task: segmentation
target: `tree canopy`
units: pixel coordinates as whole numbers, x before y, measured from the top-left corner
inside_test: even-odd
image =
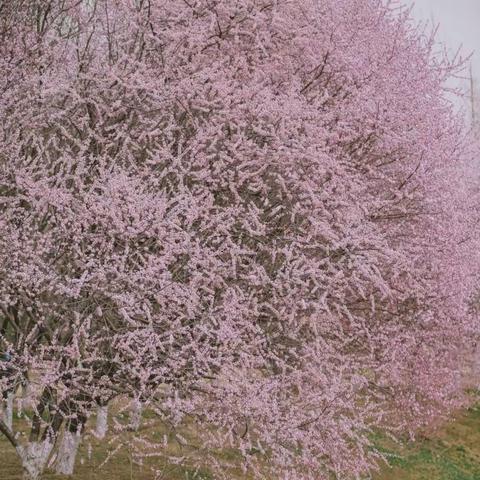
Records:
[[[32,431],[29,441],[20,445],[1,421],[2,432],[11,436],[31,479],[41,474],[62,430],[81,435],[95,408],[123,396],[145,404],[174,431],[192,421],[203,435],[194,457],[210,460],[218,478],[228,477],[228,469],[210,453],[221,446],[235,448],[246,470],[259,478],[314,479],[364,474],[379,459],[368,438],[372,427],[412,429],[451,409],[460,400],[462,370],[479,331],[472,303],[478,267],[476,187],[469,166],[471,151],[464,123],[447,99],[444,81],[460,69],[463,61],[438,56],[434,38],[411,21],[407,10],[375,0],[90,0],[19,0],[0,3],[0,115],[4,122],[0,132],[0,343],[11,356],[8,372],[0,380],[4,393],[34,377]],[[149,442],[149,448],[161,454],[162,446]]]

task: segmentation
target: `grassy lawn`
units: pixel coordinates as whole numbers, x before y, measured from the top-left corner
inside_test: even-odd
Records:
[[[375,480],[480,480],[480,404],[477,404],[450,421],[431,437],[418,438],[415,442],[407,442],[401,447],[383,448],[387,452],[397,456],[391,458],[391,467],[383,468],[381,474],[374,476]]]
[[[419,438],[414,442],[405,441],[402,447],[379,438],[378,442],[384,452],[392,455],[389,467],[385,466],[380,473],[374,476],[374,480],[480,480],[480,402],[442,426],[433,436]],[[110,461],[101,466],[108,454],[114,447],[108,440],[100,441],[92,439],[84,442],[79,453],[77,468],[73,480],[153,480],[154,476],[149,467],[153,465],[164,473],[160,480],[213,480],[212,476],[207,469],[198,471],[165,463],[157,457],[142,467],[132,462],[128,451],[123,450]],[[21,469],[12,447],[0,436],[0,480],[21,480]],[[44,476],[45,480],[61,480],[69,478],[48,473]],[[232,472],[232,480],[246,478]],[[21,429],[22,425],[20,420],[16,420],[16,426]],[[89,442],[93,447],[89,456]],[[153,434],[161,434],[155,431],[151,426]]]

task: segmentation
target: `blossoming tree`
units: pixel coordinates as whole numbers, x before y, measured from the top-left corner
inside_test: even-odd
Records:
[[[379,456],[368,442],[370,428],[414,428],[455,406],[461,390],[460,368],[478,329],[470,304],[477,266],[476,205],[468,173],[468,143],[462,121],[445,97],[444,83],[462,64],[436,56],[434,39],[413,25],[405,10],[373,0],[188,0],[21,0],[1,3],[0,111],[4,122],[0,137],[0,267],[1,345],[9,360],[0,363],[3,397],[17,393],[19,385],[30,385],[29,439],[22,443],[8,422],[0,421],[0,429],[19,454],[27,478],[37,479],[50,462],[61,473],[72,473],[78,444],[87,428],[87,419],[119,397],[148,406],[180,439],[183,426],[194,424],[201,443],[177,461],[209,466],[218,478],[229,478],[231,465],[214,454],[221,448],[233,448],[243,469],[259,478],[312,479],[361,475],[374,465]],[[164,443],[155,443],[138,430],[137,454],[169,455]]]

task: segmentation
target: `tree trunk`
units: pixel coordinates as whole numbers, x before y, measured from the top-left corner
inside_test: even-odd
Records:
[[[81,431],[73,432],[66,429],[61,440],[54,466],[55,472],[62,475],[72,475],[74,470],[75,462],[81,439]]]
[[[3,400],[2,409],[2,414],[3,420],[7,427],[11,430],[12,430],[13,422],[13,408],[14,396],[14,392],[10,392],[5,396],[7,397]]]
[[[32,442],[24,446],[17,446],[17,452],[21,460],[23,468],[23,476],[24,480],[38,480],[45,469],[49,457],[53,447],[53,443],[51,443],[49,439],[38,442]]]
[[[108,405],[102,405],[97,408],[95,435],[99,439],[103,439],[106,435],[108,428]]]
[[[130,426],[133,431],[137,431],[140,428],[143,408],[143,406],[140,400],[138,399],[133,399],[132,401],[131,414],[131,419]]]

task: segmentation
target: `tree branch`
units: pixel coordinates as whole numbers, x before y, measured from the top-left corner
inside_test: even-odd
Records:
[[[9,441],[12,445],[12,446],[16,448],[18,447],[18,443],[16,439],[12,430],[0,419],[0,431]]]

